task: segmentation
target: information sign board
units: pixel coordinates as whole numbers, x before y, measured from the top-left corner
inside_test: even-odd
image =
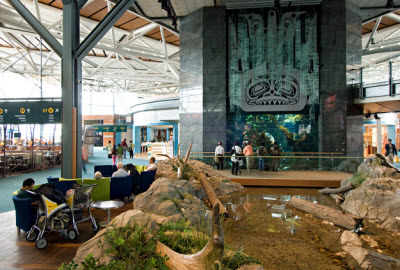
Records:
[[[97,133],[98,132],[126,132],[127,130],[127,125],[93,125],[93,126]]]
[[[0,124],[42,124],[57,123],[61,123],[62,103],[61,101],[34,101],[30,102],[0,102]]]

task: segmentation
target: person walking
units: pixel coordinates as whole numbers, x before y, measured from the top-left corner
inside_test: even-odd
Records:
[[[232,163],[231,174],[234,175],[238,175],[239,169],[240,155],[244,154],[243,153],[238,141],[236,141],[235,144],[236,145],[232,147],[230,154],[232,155],[231,159]]]
[[[258,148],[257,150],[257,154],[259,163],[259,171],[264,171],[265,169],[265,157],[267,153],[267,151],[264,143],[262,142]]]
[[[215,155],[217,163],[217,170],[223,170],[223,160],[224,160],[223,156],[225,155],[225,151],[223,147],[222,146],[222,142],[219,142],[218,145],[215,150]]]
[[[270,150],[272,156],[280,156],[280,148],[277,142],[274,142],[274,143]],[[272,166],[271,170],[274,171],[278,171],[279,163],[279,158],[275,157],[273,158],[272,159]]]
[[[249,141],[243,152],[246,157],[246,158],[247,171],[249,172],[251,171],[252,163],[253,150],[252,143],[253,142]]]
[[[130,158],[133,158],[133,151],[135,146],[132,142],[131,140],[129,144],[128,150],[130,154]]]
[[[115,144],[112,149],[112,161],[113,165],[116,165],[117,157],[118,155],[118,151]]]
[[[118,162],[122,162],[123,158],[123,152],[124,150],[122,146],[120,145],[122,144],[118,144],[118,149],[117,147],[118,155]]]
[[[112,158],[112,154],[113,144],[112,146],[111,142],[110,140],[106,146],[107,150],[108,158]]]
[[[390,164],[393,164],[394,159],[394,155],[397,155],[397,151],[395,145],[393,144],[391,139],[388,139],[388,143],[385,146],[385,151],[386,149],[385,156],[386,158]]]
[[[121,146],[123,149],[123,158],[126,159],[126,153],[128,148],[127,145],[126,139],[125,139],[121,142]]]

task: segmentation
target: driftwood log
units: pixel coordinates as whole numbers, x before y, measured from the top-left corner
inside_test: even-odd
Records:
[[[199,180],[201,183],[205,191],[207,197],[213,206],[214,205],[218,204],[219,206],[219,214],[222,215],[227,218],[229,215],[225,208],[219,199],[210,183],[209,183],[208,179],[204,173],[200,173],[199,176]]]
[[[192,145],[191,143],[188,149],[187,153],[185,157],[184,162],[186,164],[188,160],[192,146]]]
[[[394,169],[398,172],[400,172],[399,168],[398,168],[391,164],[387,162],[386,157],[381,154],[377,153],[376,155],[375,153],[376,157],[378,157],[380,160],[381,158],[382,164],[383,165],[387,167],[393,168]]]
[[[212,225],[212,234],[208,242],[204,248],[196,254],[190,255],[186,255],[180,254],[172,250],[163,244],[157,241],[156,253],[161,253],[161,257],[166,255],[169,259],[165,263],[168,268],[172,270],[210,270],[214,269],[215,264],[220,265],[222,264],[222,257],[224,249],[224,234],[223,229],[221,225],[219,213],[220,211],[220,204],[215,204],[213,208]]]
[[[296,197],[292,197],[286,204],[287,204],[302,211],[306,212],[320,218],[331,222],[339,226],[350,230],[357,229],[362,221],[362,219],[350,214],[346,214],[339,210],[317,204],[304,200],[300,199]]]
[[[324,194],[332,194],[343,193],[350,190],[356,188],[350,183],[349,183],[344,186],[337,188],[326,188],[318,191],[321,193]]]
[[[338,204],[339,204],[344,201],[344,198],[341,196],[337,194],[329,194],[332,199]]]

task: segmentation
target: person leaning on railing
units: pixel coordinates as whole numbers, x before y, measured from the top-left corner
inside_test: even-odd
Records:
[[[222,142],[219,142],[218,145],[215,150],[215,154],[217,166],[218,171],[219,170],[223,170],[223,156],[225,155],[225,151],[223,147],[222,146]]]
[[[245,147],[243,152],[246,157],[246,159],[247,171],[250,172],[251,170],[253,158],[252,160],[253,153],[253,150],[252,143],[253,142],[249,141],[246,147]]]

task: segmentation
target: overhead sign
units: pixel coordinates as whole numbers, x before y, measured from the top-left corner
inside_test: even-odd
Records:
[[[31,102],[0,102],[0,124],[40,124],[57,123],[61,123],[62,103],[61,101],[35,101]]]
[[[94,129],[98,132],[126,132],[127,130],[127,125],[93,125]]]

